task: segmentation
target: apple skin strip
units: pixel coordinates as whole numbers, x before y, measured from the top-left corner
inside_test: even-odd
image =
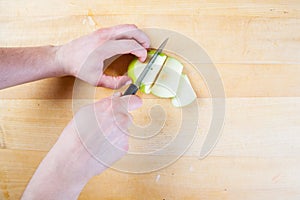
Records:
[[[181,73],[182,75],[183,66],[179,61],[174,58],[170,57],[168,57],[156,81],[151,90],[151,93],[159,97],[164,98],[172,98],[176,96],[177,91],[180,81]]]
[[[196,93],[195,93],[189,80],[187,75],[186,74],[182,74],[180,78],[180,82],[176,95],[172,100],[172,102],[173,106],[178,107],[182,107],[186,106],[190,104],[197,98]]]

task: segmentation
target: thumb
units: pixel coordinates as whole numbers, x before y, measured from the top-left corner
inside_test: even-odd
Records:
[[[117,89],[122,87],[123,86],[131,83],[131,79],[127,76],[110,76],[103,74],[98,84],[98,86],[100,86],[113,89]]]
[[[122,96],[121,99],[124,103],[124,104],[128,111],[132,111],[137,109],[141,107],[142,105],[142,99],[139,97],[135,95],[125,95],[127,96]]]

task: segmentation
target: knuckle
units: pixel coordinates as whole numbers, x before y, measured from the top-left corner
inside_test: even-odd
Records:
[[[101,28],[103,29],[99,29],[95,31],[95,33],[99,41],[110,39],[109,38],[111,30],[108,28]]]
[[[137,28],[138,27],[134,24],[128,24],[129,26],[133,28]]]
[[[132,39],[127,39],[129,40],[126,40],[130,46],[131,47],[136,48],[140,47],[140,46],[137,41],[136,41]]]
[[[134,24],[124,24],[123,26],[128,28],[137,29],[138,27]]]

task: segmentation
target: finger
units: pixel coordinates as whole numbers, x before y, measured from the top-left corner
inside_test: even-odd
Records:
[[[148,36],[141,30],[139,29],[135,29],[135,30],[120,32],[116,32],[116,34],[112,36],[112,39],[118,39],[116,40],[123,39],[133,39],[137,41],[139,43],[145,48],[149,48],[150,46],[150,40]]]
[[[120,96],[114,95],[111,96],[103,99],[99,101],[94,104],[95,108],[94,112],[96,113],[97,119],[98,124],[101,131],[104,135],[111,132],[113,127],[115,126],[119,129],[123,131],[123,133],[127,133],[127,128],[132,122],[132,117],[125,106],[123,101],[121,100]]]
[[[136,25],[132,24],[122,24],[124,25],[119,25],[112,27],[107,28],[105,29],[101,29],[99,32],[107,39],[112,39],[116,40],[125,39],[133,39],[137,41],[139,43],[145,48],[149,48],[150,46],[150,40],[149,38],[142,30],[138,29]]]
[[[127,135],[125,134],[123,134],[119,139],[116,145],[122,150],[124,151],[124,155],[128,152],[129,148],[129,140]]]
[[[122,95],[121,92],[115,92],[110,98],[112,107],[113,115],[114,116],[119,119],[118,116],[121,116],[121,118],[125,116],[127,117],[125,118],[130,120],[127,120],[127,125],[131,124],[133,121],[133,116],[127,111],[129,111],[128,106],[127,107],[128,102],[125,102],[122,98],[121,100]],[[119,121],[118,119],[117,121]]]
[[[122,95],[122,93],[120,92],[115,92],[112,97],[121,97]]]
[[[121,131],[125,134],[128,134],[128,127],[132,124],[133,120],[133,118],[131,114],[126,110],[126,112],[120,111],[119,113],[115,113],[114,115],[115,123],[120,130]]]
[[[116,55],[125,54],[132,54],[138,57],[141,62],[143,62],[146,60],[147,56],[147,50],[137,42],[135,40],[129,39],[125,39],[123,40],[111,40],[107,41],[101,45],[101,47],[96,50],[99,56],[100,55],[101,55],[106,59],[110,58]]]
[[[137,109],[141,107],[142,105],[142,99],[139,97],[135,95],[125,95],[127,96],[122,96],[121,99],[123,101],[121,101],[125,107],[128,111],[132,111]]]
[[[104,74],[103,74],[99,82],[98,81],[98,86],[114,89],[116,89],[120,88],[125,85],[127,85],[131,83],[131,79],[127,76],[108,76]]]

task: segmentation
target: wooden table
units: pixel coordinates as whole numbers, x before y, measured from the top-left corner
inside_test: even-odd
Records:
[[[212,153],[204,160],[198,159],[199,144],[203,140],[209,118],[209,93],[194,81],[193,86],[197,89],[198,101],[201,105],[200,122],[196,140],[187,153],[174,164],[161,170],[146,174],[136,175],[109,170],[91,180],[82,192],[80,199],[260,199],[300,199],[300,44],[300,4],[299,0],[277,1],[267,0],[263,1],[255,0],[248,3],[239,3],[233,0],[211,2],[194,0],[158,1],[143,2],[130,0],[119,1],[73,0],[54,0],[50,1],[32,0],[1,0],[0,5],[0,46],[31,46],[51,44],[58,45],[102,27],[132,22],[142,28],[150,27],[163,28],[179,32],[191,38],[205,49],[219,71],[225,88],[226,98],[226,117],[221,138]],[[7,89],[0,91],[0,199],[19,199],[29,180],[40,162],[52,146],[67,123],[72,117],[71,97],[74,79],[70,77],[43,80]],[[146,107],[158,99],[144,97],[144,103]],[[161,101],[162,105],[169,106],[169,101]],[[138,119],[142,112],[138,112],[133,115]]]

